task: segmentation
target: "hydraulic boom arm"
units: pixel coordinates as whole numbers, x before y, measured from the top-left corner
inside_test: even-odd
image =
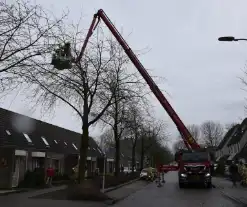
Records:
[[[177,127],[183,139],[185,144],[188,149],[192,150],[200,148],[200,147],[196,142],[194,138],[191,135],[189,131],[179,117],[168,101],[153,80],[137,57],[133,52],[121,35],[110,20],[102,9],[100,9],[94,16],[94,17],[85,40],[80,53],[77,60],[80,60],[83,55],[84,52],[90,37],[93,33],[94,30],[97,26],[101,18],[106,25],[114,36],[125,51],[128,56],[132,62],[138,70],[149,86],[151,90],[159,101],[163,107],[167,112]]]

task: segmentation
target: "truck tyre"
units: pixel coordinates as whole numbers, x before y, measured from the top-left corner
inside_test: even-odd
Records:
[[[211,189],[212,188],[212,184],[213,183],[209,182],[206,184],[206,188]]]
[[[179,183],[179,188],[184,188],[185,186],[185,184],[180,182]]]

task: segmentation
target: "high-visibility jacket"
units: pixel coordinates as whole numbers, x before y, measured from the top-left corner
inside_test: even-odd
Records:
[[[79,169],[79,165],[76,165],[73,169],[73,170],[76,175],[76,177],[78,177]],[[85,170],[85,177],[87,177],[87,170]]]

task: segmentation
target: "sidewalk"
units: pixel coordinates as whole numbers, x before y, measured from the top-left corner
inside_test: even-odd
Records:
[[[63,207],[82,207],[80,206],[87,207],[103,207],[107,205],[99,202],[91,202],[62,200],[42,199],[35,199],[32,197],[39,195],[53,191],[60,190],[66,188],[66,186],[58,186],[60,187],[56,187],[45,189],[35,191],[31,191],[23,193],[18,193],[12,194],[5,196],[1,196],[0,198],[0,202],[2,206],[7,207],[18,207],[22,206],[29,207],[52,207],[56,206]]]
[[[25,193],[13,193],[15,194],[10,193],[9,195],[5,196],[0,196],[0,203],[4,205],[2,206],[9,207],[19,207],[21,203],[21,205],[27,207],[42,207],[44,206],[49,207],[53,206],[66,207],[68,206],[73,207],[79,207],[83,205],[85,207],[102,207],[106,206],[110,204],[113,204],[125,198],[148,185],[148,182],[142,181],[138,181],[127,184],[126,184],[116,189],[110,189],[111,191],[106,192],[107,195],[113,199],[108,202],[104,203],[100,202],[86,201],[79,201],[59,200],[45,199],[35,198],[33,197],[40,195],[53,191],[62,190],[66,188],[66,185],[62,186],[49,188],[40,190],[24,192]],[[9,193],[6,191],[2,193]]]
[[[239,187],[235,188],[227,188],[222,190],[222,194],[227,197],[234,201],[239,203],[243,205],[247,205],[247,189],[242,187],[237,186]]]
[[[214,178],[213,181],[213,183],[217,186],[215,187],[221,189],[221,193],[225,196],[234,201],[238,203],[243,205],[247,205],[247,188],[245,188],[239,185],[239,182],[237,186],[238,187],[232,187],[232,185],[231,181],[228,180],[223,178]]]
[[[214,177],[212,179],[212,184],[215,185],[216,188],[222,189],[227,188],[231,188],[232,184],[231,181],[227,180],[226,178]]]

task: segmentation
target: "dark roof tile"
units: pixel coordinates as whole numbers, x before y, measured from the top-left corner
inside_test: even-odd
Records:
[[[247,129],[247,118],[245,118],[241,124],[240,124],[232,137],[227,146],[229,146],[237,143],[240,142],[240,141],[242,138],[244,134]]]
[[[32,149],[57,153],[70,154],[78,154],[80,148],[81,134],[47,123],[13,112],[2,108],[0,108],[0,146],[14,146],[20,149]],[[89,145],[88,156],[97,157],[102,156],[98,146],[96,142],[90,137],[89,141]],[[32,143],[28,142],[23,133],[26,133],[32,141]],[[31,130],[22,123],[27,123],[27,125],[32,125]],[[44,137],[46,141],[43,141],[42,137]],[[47,146],[45,142],[48,142],[49,146]],[[10,136],[6,131],[10,132]],[[76,148],[72,145],[75,144]]]

